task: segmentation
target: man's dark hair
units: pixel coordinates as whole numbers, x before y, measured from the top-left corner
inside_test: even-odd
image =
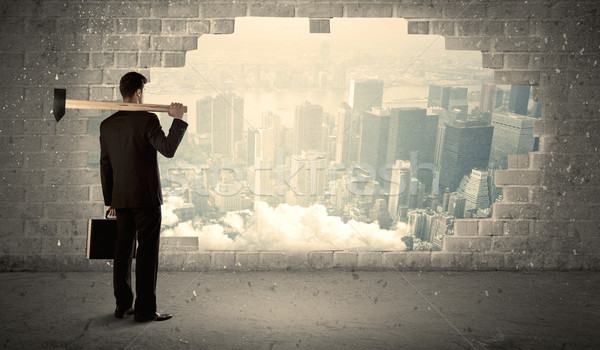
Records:
[[[138,89],[142,89],[147,82],[147,78],[142,75],[136,72],[129,72],[122,77],[120,81],[120,91],[123,98],[129,98],[133,96]]]

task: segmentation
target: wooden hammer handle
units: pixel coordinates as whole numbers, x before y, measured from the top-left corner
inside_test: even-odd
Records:
[[[65,108],[78,109],[86,109],[109,110],[141,111],[158,112],[168,112],[170,108],[170,105],[151,104],[142,104],[118,102],[91,101],[83,100],[76,100],[66,99],[65,104]],[[187,106],[183,106],[184,113],[187,113]]]

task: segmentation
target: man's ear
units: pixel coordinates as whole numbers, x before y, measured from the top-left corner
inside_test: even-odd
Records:
[[[142,93],[142,89],[137,89],[136,94],[139,98],[140,97]]]

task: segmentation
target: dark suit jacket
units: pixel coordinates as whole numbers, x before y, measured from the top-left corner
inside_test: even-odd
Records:
[[[162,204],[162,196],[157,158],[157,151],[169,158],[173,157],[184,135],[188,125],[185,121],[174,118],[167,137],[163,131],[156,114],[144,112],[119,111],[106,119],[100,124],[101,164],[101,180],[105,205],[116,209],[137,207],[158,206]]]

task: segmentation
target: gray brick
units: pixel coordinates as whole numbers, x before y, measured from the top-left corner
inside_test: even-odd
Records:
[[[407,254],[409,254],[412,252],[400,251],[395,251],[393,252],[383,252],[382,260],[384,267],[389,268],[396,270],[401,270],[405,268],[406,264]]]
[[[509,69],[527,69],[529,65],[530,57],[530,55],[526,53],[525,54],[521,53],[517,54],[506,54],[504,55],[504,59],[505,67]]]
[[[186,252],[184,260],[184,266],[189,270],[205,271],[210,268],[211,264],[211,252]]]
[[[506,202],[529,202],[529,187],[513,186],[504,186],[503,189],[503,196]]]
[[[255,270],[261,268],[260,263],[260,252],[250,251],[245,251],[241,252],[235,252],[235,267],[241,269],[246,269]]]
[[[161,61],[162,54],[159,52],[153,52],[145,53],[147,52],[143,52],[139,54],[139,64],[141,68],[160,67],[161,65],[162,59]]]
[[[102,203],[79,202],[65,203],[55,202],[57,203],[49,203],[45,205],[46,216],[51,219],[61,219],[84,218],[102,217],[104,213],[104,207]]]
[[[102,41],[102,49],[105,51],[121,51],[144,50],[150,50],[150,37],[145,35],[110,35],[104,37]]]
[[[140,19],[138,23],[138,30],[140,34],[158,34],[161,32],[162,28],[162,21],[159,19]]]
[[[46,172],[45,176],[44,183],[48,185],[89,185],[96,184],[100,183],[100,175],[99,171],[90,169],[56,169],[51,171]]]
[[[104,34],[111,33],[115,32],[115,24],[116,20],[109,18],[103,17],[105,18],[91,18],[89,19],[87,32],[91,34]],[[118,30],[117,33],[121,33]]]
[[[531,220],[507,220],[504,225],[504,234],[508,236],[512,236],[529,235],[530,231]]]
[[[23,202],[0,202],[0,219],[40,219],[43,215],[43,206],[41,203]]]
[[[333,256],[335,251],[311,251],[308,255],[308,259],[309,265],[313,268],[320,269],[333,267],[334,263]]]
[[[3,255],[13,255],[36,254],[40,254],[42,250],[42,244],[41,246],[42,239],[38,237],[34,237],[20,238],[11,237],[5,239],[0,250]]]
[[[94,150],[100,148],[99,140],[96,136],[64,135],[58,136],[42,136],[42,150],[49,152],[56,151],[73,151]]]
[[[174,34],[182,34],[186,32],[186,20],[176,19],[178,20],[171,19],[167,19],[169,20],[162,20],[162,22],[161,33],[165,35]]]
[[[211,268],[219,270],[226,269],[233,269],[235,266],[235,251],[211,251]]]
[[[485,252],[490,250],[491,248],[492,237],[484,237],[482,236],[474,237],[446,236],[444,236],[443,241],[443,252]]]
[[[187,34],[206,34],[210,32],[210,21],[208,20],[195,20],[191,21],[186,21],[186,30]]]
[[[138,32],[138,20],[134,18],[120,18],[115,20],[115,32],[121,34],[137,34]]]
[[[23,133],[33,135],[52,135],[56,134],[56,124],[55,120],[33,119],[29,120],[24,120],[24,124]]]
[[[323,3],[313,3],[311,4],[298,4],[296,7],[296,17],[322,18],[343,17],[343,5],[339,4]]]
[[[485,21],[480,20],[475,21],[455,21],[456,31],[457,36],[478,36],[482,34],[483,29]]]
[[[455,222],[455,226],[454,231],[455,235],[462,236],[476,236],[478,233],[478,227],[479,219],[457,219]]]
[[[431,253],[431,268],[435,269],[446,270],[451,269],[455,267],[456,253],[452,252],[445,252],[435,251]]]
[[[200,17],[205,18],[227,18],[242,17],[246,16],[246,4],[231,3],[226,4],[212,4],[202,5],[200,8]]]
[[[492,217],[495,219],[536,219],[540,218],[540,206],[536,204],[522,203],[502,203],[498,202],[493,204],[492,209],[493,212]]]
[[[265,251],[260,253],[260,263],[262,268],[269,269],[284,269],[289,266],[286,262],[286,256],[284,252],[272,251]]]
[[[333,256],[334,262],[335,267],[340,268],[352,268],[356,267],[358,259],[358,252],[342,251],[338,252],[336,251]]]
[[[500,220],[483,219],[479,221],[478,231],[478,235],[483,236],[499,236],[503,235],[504,231],[504,222]]]
[[[0,189],[0,201],[5,202],[23,202],[25,199],[25,186],[2,186]]]
[[[24,164],[24,156],[23,152],[3,152],[1,153],[0,154],[0,163],[4,169],[17,168],[22,168]]]
[[[24,227],[26,220],[20,219],[4,219],[0,228],[0,237],[4,238],[5,237],[11,237],[18,236],[22,235],[24,231]]]
[[[396,10],[396,16],[409,19],[410,18],[422,18],[426,19],[433,18],[442,18],[442,10],[441,6],[435,6],[431,4],[401,3],[403,4],[399,4]]]
[[[163,66],[166,67],[184,67],[185,65],[186,52],[167,52],[163,54],[164,57],[163,62],[164,62]]]
[[[107,68],[114,67],[114,53],[99,53],[95,52],[90,54],[91,56],[91,67],[94,68]]]
[[[406,255],[406,261],[405,266],[410,269],[428,269],[431,265],[431,261],[432,253],[425,251],[409,251]]]
[[[295,13],[295,7],[291,4],[280,3],[262,2],[252,3],[248,5],[248,16],[267,17],[294,17]]]
[[[115,53],[115,64],[117,68],[133,68],[137,67],[138,63],[138,54],[133,52],[117,52],[119,53]]]
[[[534,85],[539,83],[540,77],[540,73],[537,71],[498,71],[498,70],[494,72],[494,79],[495,83],[500,84],[505,84],[528,85]]]
[[[60,236],[82,236],[87,237],[88,224],[88,220],[94,218],[104,218],[103,213],[94,213],[96,214],[91,216],[86,219],[76,219],[56,220],[56,234]]]
[[[393,8],[391,4],[385,4],[363,3],[350,3],[345,5],[344,9],[344,13],[345,17],[364,17],[375,18],[373,17],[383,18],[392,17]]]
[[[235,22],[234,19],[216,19],[210,21],[210,33],[213,34],[230,34],[234,33]]]
[[[445,46],[446,50],[472,50],[489,51],[490,47],[490,39],[486,37],[445,37]]]
[[[89,186],[63,185],[53,185],[51,186],[42,186],[27,188],[26,197],[27,201],[40,202],[69,201],[89,201]]]

